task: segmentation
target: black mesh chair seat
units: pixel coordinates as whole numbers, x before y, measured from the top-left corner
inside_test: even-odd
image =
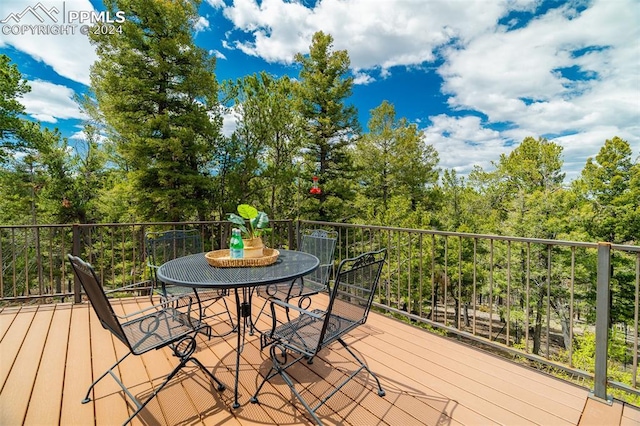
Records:
[[[273,341],[284,341],[292,349],[307,356],[314,356],[323,335],[322,329],[325,324],[325,311],[320,310],[306,311],[303,315],[276,328],[273,333],[269,338]],[[336,315],[329,315],[329,318],[326,322],[327,328],[324,333],[324,337],[322,340],[322,346],[326,346],[363,323]]]
[[[272,319],[272,330],[262,335],[263,346],[270,346],[271,368],[258,387],[250,402],[257,403],[259,393],[266,382],[279,374],[293,393],[318,424],[323,424],[315,412],[326,401],[364,369],[376,380],[379,396],[386,395],[377,377],[359,357],[351,350],[343,339],[346,334],[366,322],[375,294],[386,255],[386,249],[377,251],[369,252],[355,258],[342,261],[338,268],[335,281],[330,294],[329,304],[326,310],[317,309],[310,311],[277,299],[271,299],[270,304]],[[294,382],[286,370],[301,360],[307,360],[310,364],[319,352],[337,341],[355,360],[360,366],[312,408],[295,388]],[[297,311],[300,315],[283,323],[278,323],[276,306]],[[293,354],[293,359],[289,362],[287,354]]]
[[[150,350],[155,349],[173,341],[177,338],[191,334],[198,326],[199,321],[178,310],[171,307],[165,308],[127,322],[121,324],[124,333],[131,345],[132,352],[136,355],[142,354]]]
[[[276,283],[258,287],[255,293],[266,299],[263,305],[253,321],[256,322],[263,312],[271,299],[275,299],[288,302],[292,299],[299,298],[298,306],[302,308],[309,308],[311,302],[310,297],[316,294],[329,291],[329,284],[334,266],[334,255],[337,239],[337,232],[329,230],[315,229],[303,231],[299,244],[300,250],[318,257],[320,263],[317,269],[310,274],[290,282]]]
[[[112,376],[129,398],[134,402],[136,409],[124,423],[129,423],[166,385],[188,362],[192,362],[205,372],[216,384],[219,391],[225,390],[225,386],[196,358],[192,356],[196,348],[195,336],[205,325],[196,317],[192,316],[192,297],[187,295],[174,299],[166,299],[160,304],[123,316],[116,315],[91,265],[77,257],[67,255],[76,276],[83,288],[102,326],[109,331],[130,350],[91,384],[82,403],[87,403],[91,401],[90,395],[95,385],[108,374]],[[157,387],[142,404],[128,389],[117,375],[117,366],[131,354],[140,355],[152,350],[169,347],[180,362],[167,376],[161,385]]]
[[[202,243],[198,229],[190,230],[173,230],[158,232],[148,232],[145,236],[145,247],[147,259],[147,264],[150,270],[155,293],[159,294],[163,298],[169,298],[184,295],[194,295],[198,306],[201,320],[222,317],[229,326],[228,331],[216,335],[216,337],[224,336],[233,332],[236,328],[225,298],[227,291],[223,289],[217,289],[197,290],[186,287],[167,284],[157,279],[157,269],[165,262],[181,257],[202,252]],[[208,309],[221,299],[224,310],[207,315]],[[211,327],[206,327],[207,334],[211,337]]]

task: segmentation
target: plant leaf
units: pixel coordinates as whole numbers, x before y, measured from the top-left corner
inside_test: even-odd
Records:
[[[228,220],[232,223],[239,226],[237,226],[241,231],[241,232],[248,235],[249,233],[245,223],[245,219],[233,213],[229,213],[228,216]]]
[[[237,209],[239,214],[244,218],[247,219],[253,219],[257,217],[258,215],[258,210],[254,207],[250,205],[246,204],[240,204]]]
[[[269,223],[269,219],[267,214],[263,212],[258,212],[257,216],[251,220],[251,224],[254,229],[264,229]]]

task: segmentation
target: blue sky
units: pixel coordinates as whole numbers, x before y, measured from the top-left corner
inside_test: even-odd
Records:
[[[357,82],[348,101],[358,109],[361,126],[366,132],[371,110],[386,100],[394,105],[398,116],[417,124],[427,141],[439,152],[441,167],[467,174],[475,164],[491,170],[491,162],[515,148],[526,136],[545,137],[561,144],[567,181],[576,177],[589,157],[594,157],[607,139],[618,136],[630,142],[635,160],[640,150],[640,0],[296,0],[202,0],[194,36],[197,44],[217,58],[217,79],[233,79],[264,70],[276,76],[298,76],[299,69],[291,62],[296,52],[307,52],[313,32],[321,30],[334,36],[334,49],[347,49],[351,60],[351,72]],[[0,6],[0,51],[11,57],[33,88],[23,100],[29,118],[58,129],[75,144],[82,144],[82,115],[73,97],[88,90],[89,68],[97,56],[85,37],[79,33],[79,22],[74,35],[32,34],[20,26],[39,23],[31,13],[21,15],[19,21],[6,19],[38,4],[35,0],[3,0]],[[78,0],[42,1],[45,10],[84,11],[104,11],[101,1]],[[232,115],[225,120],[226,132],[234,127]]]

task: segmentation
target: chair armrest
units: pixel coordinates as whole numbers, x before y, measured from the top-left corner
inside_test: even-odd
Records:
[[[131,318],[148,312],[153,310],[157,311],[165,309],[173,304],[177,303],[178,307],[187,307],[187,314],[190,318],[191,311],[191,307],[193,303],[191,295],[180,295],[174,297],[168,298],[160,303],[152,305],[146,308],[124,315],[115,315],[120,319],[126,320]]]
[[[286,309],[291,309],[295,310],[299,312],[303,315],[307,315],[314,318],[319,319],[323,318],[325,316],[312,311],[307,310],[299,307],[300,306],[295,305],[282,301],[278,299],[271,299],[270,302],[272,306],[271,309],[273,313],[275,310],[273,305],[278,305]]]

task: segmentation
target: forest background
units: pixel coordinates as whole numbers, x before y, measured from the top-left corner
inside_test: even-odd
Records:
[[[216,81],[215,60],[193,42],[193,25],[197,16],[197,2],[151,2],[143,0],[104,1],[110,11],[123,11],[127,17],[118,36],[90,33],[99,58],[91,70],[91,94],[79,100],[89,120],[85,123],[86,148],[73,151],[60,133],[25,118],[21,99],[30,86],[9,56],[0,55],[0,225],[215,220],[225,219],[241,203],[252,204],[275,219],[302,219],[574,241],[600,241],[637,246],[640,233],[640,164],[629,143],[615,135],[604,141],[597,156],[588,159],[578,179],[566,183],[561,146],[544,138],[526,137],[513,151],[494,160],[492,171],[477,167],[466,177],[439,167],[438,153],[416,126],[396,114],[392,101],[385,101],[371,111],[366,130],[359,128],[356,109],[348,103],[354,81],[348,74],[350,63],[348,51],[333,49],[333,36],[317,31],[307,52],[294,56],[300,70],[298,79],[276,78],[264,72],[229,81]],[[229,137],[222,134],[223,115],[233,113],[239,125]],[[313,176],[318,177],[321,193],[310,194]],[[613,298],[625,298],[628,287],[619,286]],[[629,322],[629,312],[617,313],[616,321]]]
[[[16,65],[4,54],[0,59],[2,82],[0,165],[0,224],[172,221],[222,219],[240,203],[254,204],[274,218],[302,218],[481,233],[636,244],[640,229],[640,165],[628,142],[611,134],[596,157],[588,159],[579,178],[567,184],[562,169],[562,146],[546,139],[527,137],[510,153],[494,160],[492,171],[478,167],[466,177],[438,166],[438,154],[414,124],[396,116],[392,102],[384,101],[371,112],[366,132],[359,128],[356,109],[348,103],[354,80],[347,73],[350,63],[348,51],[332,49],[332,35],[316,32],[308,54],[297,53],[295,60],[300,66],[299,79],[277,78],[262,72],[233,81],[216,81],[215,60],[192,41],[198,2],[149,2],[137,0],[105,2],[107,9],[123,11],[128,16],[118,36],[90,34],[100,59],[91,67],[91,94],[80,101],[89,118],[84,129],[88,137],[85,150],[72,151],[61,135],[24,118],[20,97],[30,90]],[[230,137],[222,135],[222,115],[231,111],[239,124]],[[321,194],[309,194],[313,175],[319,178]]]
[[[123,11],[128,16],[118,36],[90,34],[100,59],[91,67],[91,94],[80,100],[89,119],[85,125],[86,149],[72,150],[61,135],[25,118],[20,99],[30,88],[17,67],[5,54],[0,58],[2,101],[0,108],[0,223],[11,224],[212,220],[224,218],[240,203],[250,203],[267,212],[271,218],[301,218],[492,234],[636,244],[640,230],[640,165],[628,142],[611,134],[596,157],[588,159],[578,179],[565,183],[561,145],[542,138],[527,137],[510,153],[494,160],[492,171],[476,167],[467,177],[438,167],[438,153],[414,124],[396,116],[393,104],[387,100],[371,111],[366,131],[359,128],[356,109],[348,103],[353,85],[348,51],[332,49],[332,35],[316,32],[308,53],[294,57],[301,70],[297,79],[277,78],[263,72],[232,81],[216,81],[215,60],[193,42],[198,2],[106,1],[107,9]],[[239,125],[229,137],[222,134],[222,115],[233,113]],[[309,194],[313,175],[319,178],[321,194]]]

